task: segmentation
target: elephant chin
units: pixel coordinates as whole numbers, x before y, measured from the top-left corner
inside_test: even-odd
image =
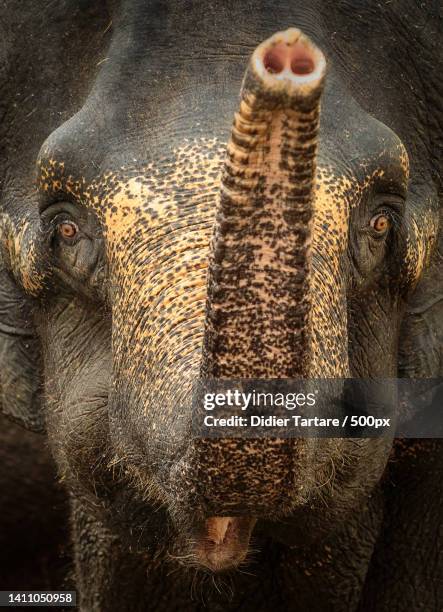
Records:
[[[220,572],[238,567],[246,558],[249,552],[251,535],[256,522],[256,518],[248,517],[211,517],[206,520],[193,541],[192,555],[194,563],[213,572]]]

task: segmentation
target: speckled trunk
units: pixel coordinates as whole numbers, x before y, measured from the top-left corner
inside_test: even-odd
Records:
[[[310,305],[309,301],[311,226],[315,185],[317,145],[321,97],[325,68],[325,57],[299,30],[290,29],[267,40],[254,51],[244,80],[239,111],[235,117],[223,175],[209,266],[208,293],[201,374],[205,378],[262,379],[306,376],[308,371]],[[184,462],[183,474],[189,490],[195,489],[207,517],[204,540],[210,543],[209,549],[196,546],[193,552],[201,564],[218,569],[241,562],[248,550],[249,536],[257,516],[265,517],[289,514],[298,492],[294,480],[304,450],[295,439],[232,439],[196,439]],[[213,534],[216,525],[218,532],[244,534],[232,543],[227,535],[216,539]]]
[[[206,327],[202,373],[204,377],[229,378],[287,378],[305,375],[307,364],[309,308],[308,300],[312,205],[314,192],[320,103],[325,67],[324,55],[298,30],[290,29],[283,33],[278,33],[258,47],[254,53],[244,81],[239,111],[235,117],[223,175],[210,263]]]

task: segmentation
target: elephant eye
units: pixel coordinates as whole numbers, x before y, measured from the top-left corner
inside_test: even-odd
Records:
[[[391,219],[389,215],[385,213],[378,213],[371,218],[370,223],[371,227],[378,236],[382,236],[387,233],[391,226]]]
[[[61,237],[67,241],[71,241],[75,238],[78,233],[79,229],[75,223],[71,221],[63,221],[58,224],[57,229],[58,233]]]

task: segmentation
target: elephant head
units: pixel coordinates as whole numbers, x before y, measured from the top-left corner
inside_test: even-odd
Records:
[[[192,387],[199,378],[298,378],[395,377],[399,371],[417,376],[437,376],[441,280],[436,270],[439,254],[438,161],[433,129],[439,118],[424,119],[421,105],[436,81],[427,57],[417,59],[423,91],[407,98],[405,87],[376,43],[366,52],[361,38],[351,47],[344,26],[338,39],[330,34],[338,15],[332,8],[328,28],[318,28],[299,10],[282,10],[278,22],[302,24],[270,36],[277,24],[257,24],[247,47],[253,55],[232,61],[242,44],[242,28],[235,28],[226,8],[214,9],[222,42],[211,41],[210,10],[195,40],[196,7],[185,17],[175,8],[149,17],[142,2],[113,5],[109,45],[95,62],[83,60],[83,87],[74,87],[63,124],[50,131],[57,112],[31,139],[33,144],[16,160],[19,177],[5,164],[1,225],[0,380],[3,410],[37,430],[45,427],[60,473],[74,497],[106,516],[137,548],[152,546],[153,530],[144,528],[159,521],[168,526],[160,546],[178,548],[190,562],[216,571],[236,566],[245,559],[255,521],[274,523],[284,519],[297,541],[305,539],[308,521],[320,535],[361,504],[381,478],[391,447],[390,440],[216,440],[191,438]],[[435,351],[432,361],[414,354],[427,332]],[[232,2],[232,11],[245,23],[245,13]],[[395,53],[402,54],[401,38],[392,42]],[[93,17],[105,27],[108,18],[100,15]],[[50,52],[47,66],[57,65]]]

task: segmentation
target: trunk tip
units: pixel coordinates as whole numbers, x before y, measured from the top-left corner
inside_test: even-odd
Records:
[[[326,68],[326,59],[321,50],[305,35],[298,28],[291,28],[282,32],[278,32],[258,46],[252,57],[252,70],[268,89],[291,89],[293,93],[308,94],[321,87]]]

